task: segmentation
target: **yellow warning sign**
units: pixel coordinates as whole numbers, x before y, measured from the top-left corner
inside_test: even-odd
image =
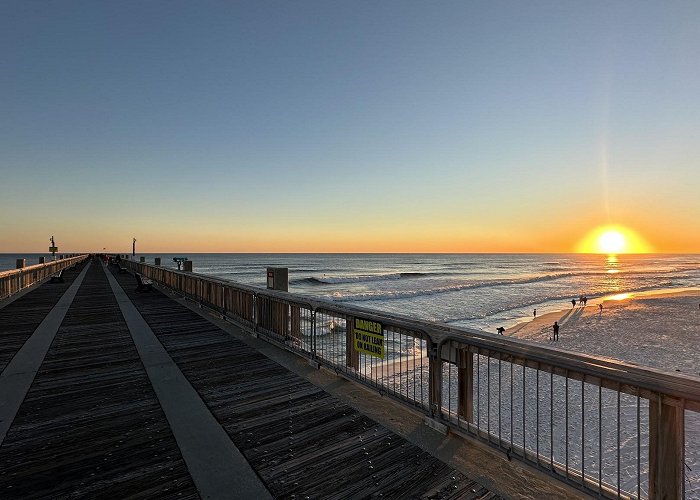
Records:
[[[385,355],[384,346],[384,337],[382,324],[378,322],[359,318],[355,318],[354,323],[354,338],[353,338],[355,349],[359,352],[383,359]]]

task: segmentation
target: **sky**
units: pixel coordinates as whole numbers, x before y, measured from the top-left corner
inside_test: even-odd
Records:
[[[416,1],[61,1],[0,1],[0,252],[45,252],[53,234],[61,251],[129,251],[134,236],[140,252],[572,252],[590,232],[610,223],[634,232],[652,252],[700,253],[700,1],[590,1],[584,2]]]

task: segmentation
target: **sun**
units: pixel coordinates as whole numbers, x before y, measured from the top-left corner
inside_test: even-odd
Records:
[[[631,253],[648,253],[653,250],[646,241],[631,229],[620,226],[601,226],[588,233],[581,241],[576,249],[580,253],[618,254]]]
[[[618,230],[611,229],[604,232],[597,239],[597,247],[601,252],[611,254],[624,253],[627,246],[627,242],[624,235]]]

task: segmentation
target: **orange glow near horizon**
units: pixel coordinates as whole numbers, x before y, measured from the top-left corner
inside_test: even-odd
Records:
[[[601,226],[588,233],[577,246],[577,253],[621,254],[632,253],[649,253],[653,251],[652,247],[640,236],[631,229],[620,226],[609,225],[611,226]]]

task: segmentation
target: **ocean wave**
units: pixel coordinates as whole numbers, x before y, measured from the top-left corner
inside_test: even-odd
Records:
[[[561,273],[523,278],[517,278],[497,280],[488,280],[477,282],[453,284],[424,289],[404,290],[382,290],[359,292],[335,292],[331,297],[334,301],[345,302],[380,301],[395,300],[450,293],[465,290],[503,286],[519,285],[549,281],[565,278],[578,276],[592,273]],[[680,283],[666,281],[636,288],[631,288],[622,292],[612,291],[603,291],[594,295],[588,294],[592,297],[614,293],[633,292],[659,288],[680,286]],[[579,292],[572,293],[560,296],[569,300],[573,297],[578,298]]]
[[[483,266],[485,263],[473,262],[446,262],[444,263],[440,263],[439,266],[445,269],[455,268],[474,267]]]
[[[476,282],[447,285],[424,289],[379,291],[357,292],[346,293],[342,292],[337,292],[333,294],[332,298],[337,301],[360,301],[383,300],[392,300],[439,294],[449,293],[463,290],[520,284],[533,283],[558,279],[575,275],[574,273],[564,273],[566,274],[548,275],[524,278],[517,278],[497,280],[488,280]]]
[[[393,273],[373,275],[328,276],[298,278],[290,280],[290,284],[299,284],[304,283],[317,285],[336,284],[348,284],[366,282],[392,280],[396,280],[404,278],[413,278],[431,276],[440,276],[448,274],[446,273],[405,272]]]
[[[575,268],[560,266],[546,266],[541,269],[542,271],[547,272],[556,272],[571,271]],[[587,273],[581,272],[582,274],[586,274]]]

